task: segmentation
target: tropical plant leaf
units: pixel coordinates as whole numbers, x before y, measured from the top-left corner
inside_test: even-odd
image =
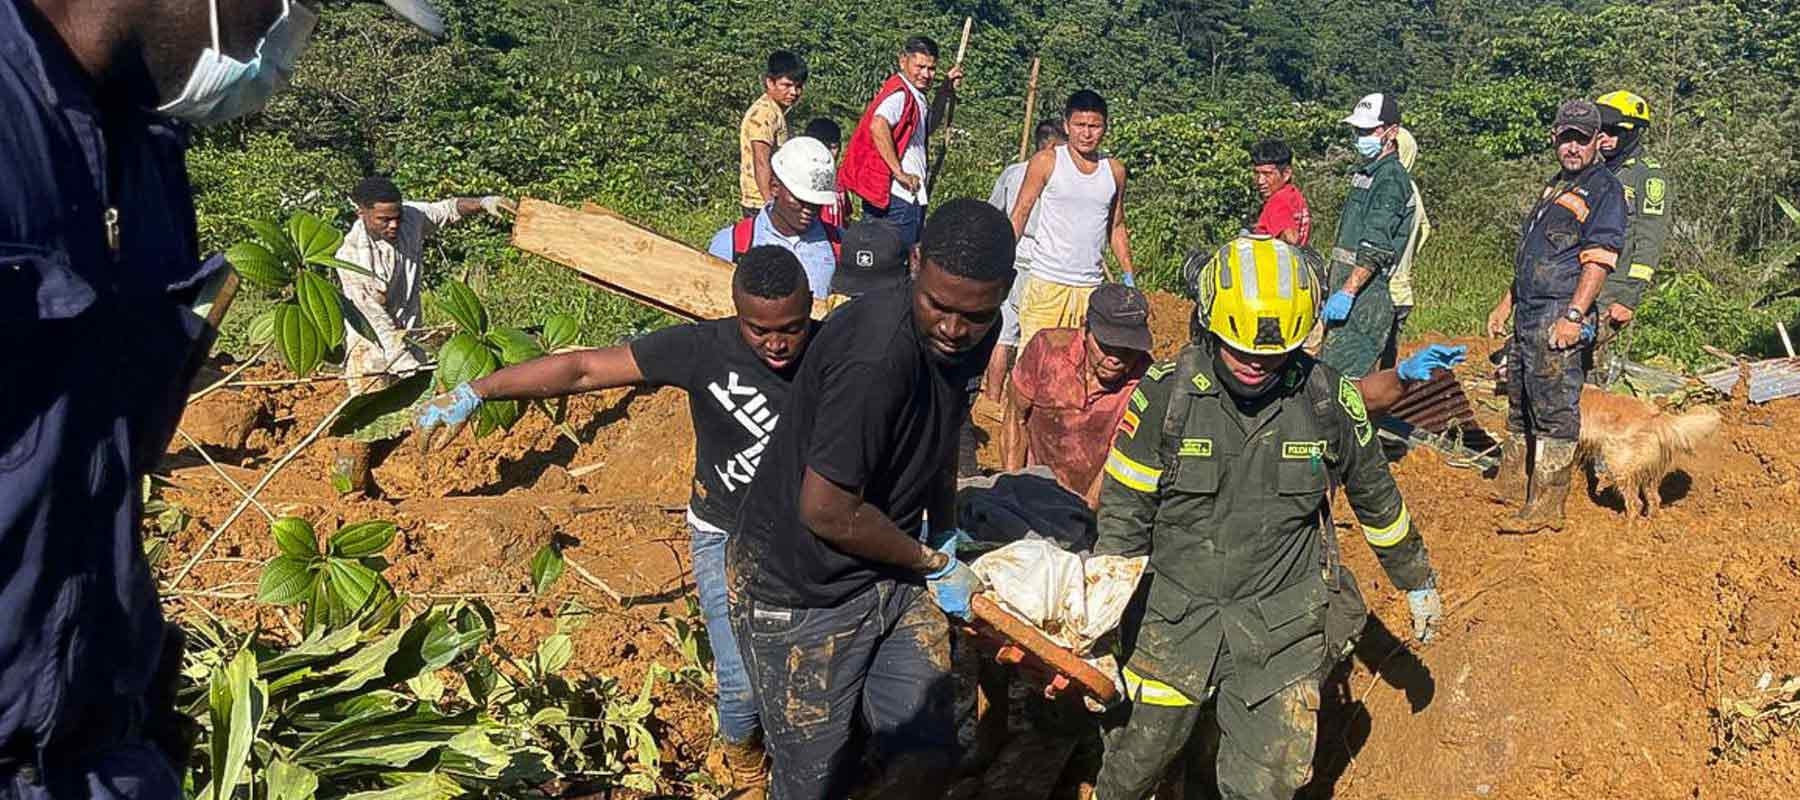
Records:
[[[305,519],[298,517],[282,517],[271,523],[270,528],[273,537],[281,554],[302,560],[308,560],[319,555],[315,531]]]
[[[301,261],[308,264],[326,266],[325,259],[335,260],[335,254],[343,241],[343,235],[332,226],[307,212],[299,212],[290,217],[287,228],[297,249]]]
[[[1790,222],[1800,224],[1800,209],[1798,209],[1783,197],[1776,195],[1775,200],[1779,207]]]
[[[449,800],[467,793],[456,781],[436,771],[432,771],[411,777],[403,783],[386,789],[362,792],[347,795],[343,800]]]
[[[394,438],[411,427],[424,403],[428,401],[433,379],[431,372],[418,372],[384,389],[359,395],[348,403],[330,428],[331,435],[359,441],[372,442]]]
[[[215,800],[227,800],[231,798],[244,770],[267,708],[267,684],[257,679],[257,659],[248,648],[239,652],[228,665],[215,671],[209,685],[211,732],[210,774],[212,779],[210,796]]]
[[[540,337],[545,352],[554,352],[576,344],[579,338],[579,325],[572,316],[565,314],[556,314],[545,320]]]
[[[339,270],[347,271],[376,280],[381,280],[373,271],[357,264],[332,256],[315,259],[311,263],[316,265]]]
[[[323,336],[328,349],[341,346],[344,341],[344,322],[341,309],[341,298],[338,289],[330,280],[311,270],[302,270],[296,280],[296,299],[307,316]]]
[[[317,792],[319,784],[317,776],[311,771],[277,758],[270,763],[264,775],[268,789],[266,800],[311,800]]]
[[[293,274],[265,245],[252,241],[244,241],[231,246],[225,253],[226,259],[240,276],[266,289],[279,290],[286,287]]]
[[[372,520],[345,526],[329,537],[327,553],[336,558],[359,559],[379,554],[389,546],[397,533],[397,526],[392,521]]]
[[[322,360],[326,346],[323,336],[299,305],[292,303],[284,303],[276,307],[275,325],[277,346],[286,364],[298,377],[309,377]]]
[[[475,335],[460,331],[451,337],[440,349],[438,355],[437,382],[442,390],[447,391],[466,381],[471,381],[491,373],[497,368],[498,363],[494,355]]]
[[[283,227],[271,221],[259,220],[251,220],[248,224],[255,233],[263,246],[290,272],[301,268],[301,260],[297,249],[292,240]]]
[[[335,599],[341,602],[342,610],[352,613],[362,610],[381,587],[382,579],[378,573],[356,561],[343,558],[331,558],[328,562],[325,574]]]
[[[286,555],[276,557],[265,563],[259,584],[257,598],[259,602],[281,606],[294,605],[307,599],[312,592],[316,577],[310,567],[310,561]]]
[[[568,635],[558,633],[545,638],[537,649],[537,665],[541,675],[552,675],[557,673],[571,661],[573,654],[572,640]]]
[[[564,572],[565,560],[558,545],[554,540],[540,547],[530,562],[533,591],[540,596],[545,594]]]
[[[463,281],[448,281],[434,299],[441,311],[452,318],[462,331],[478,336],[486,333],[488,325],[485,309],[476,294]]]
[[[522,416],[524,407],[519,401],[488,401],[477,410],[482,424],[477,428],[477,436],[483,436],[495,429],[505,430],[511,428]]]
[[[260,346],[274,340],[276,332],[276,308],[270,308],[257,316],[248,324],[247,335],[252,345]]]
[[[502,363],[508,366],[520,363],[543,355],[544,351],[536,341],[522,330],[509,327],[497,327],[488,331],[484,337],[485,341],[498,351]]]

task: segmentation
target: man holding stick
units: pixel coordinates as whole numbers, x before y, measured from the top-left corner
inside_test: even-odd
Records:
[[[906,41],[899,54],[897,71],[883,85],[865,109],[845,151],[839,171],[839,185],[862,198],[866,216],[886,220],[896,227],[907,246],[917,243],[928,198],[926,144],[934,125],[941,123],[948,103],[952,101],[963,74],[960,64],[952,67],[929,105],[924,94],[936,77],[939,48],[935,41],[923,36],[913,36]]]

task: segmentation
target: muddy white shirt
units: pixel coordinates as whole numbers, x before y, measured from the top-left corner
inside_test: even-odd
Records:
[[[403,373],[419,367],[421,354],[405,345],[404,332],[421,324],[421,286],[424,240],[443,226],[461,220],[455,197],[431,203],[410,202],[403,204],[398,240],[392,243],[370,235],[359,218],[336,253],[337,258],[362,267],[375,274],[373,278],[342,270],[338,271],[347,298],[363,317],[376,338],[372,340],[363,337],[351,320],[346,319],[346,371],[352,375],[379,372]],[[362,391],[365,382],[352,381],[352,391]]]
[[[696,441],[690,516],[721,531],[734,531],[744,491],[756,473],[770,436],[786,412],[794,367],[785,376],[770,369],[743,340],[735,317],[664,328],[631,342],[629,348],[648,385],[677,387],[687,390]]]

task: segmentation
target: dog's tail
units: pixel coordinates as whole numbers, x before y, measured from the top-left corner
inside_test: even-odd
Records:
[[[1656,421],[1656,436],[1665,454],[1692,453],[1699,442],[1716,433],[1721,424],[1721,417],[1715,409],[1707,406],[1699,406],[1681,415],[1664,415]]]

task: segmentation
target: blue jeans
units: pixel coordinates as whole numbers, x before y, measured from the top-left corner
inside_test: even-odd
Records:
[[[717,709],[719,736],[726,741],[739,744],[749,741],[759,730],[759,716],[748,673],[731,625],[728,607],[725,565],[728,535],[704,531],[692,525],[690,520],[691,550],[696,587],[714,660],[714,669],[718,690]]]
[[[884,580],[831,608],[784,608],[741,595],[731,614],[756,687],[772,769],[769,786],[771,800],[819,800],[847,797],[860,777],[857,723],[866,725],[884,772],[882,786],[906,786],[908,797],[941,797],[954,763],[955,735],[954,687],[950,675],[949,625],[923,585]]]
[[[866,217],[884,220],[896,228],[902,243],[909,248],[918,242],[924,220],[922,207],[890,195],[888,208],[884,209],[873,206],[865,200],[862,206]]]

